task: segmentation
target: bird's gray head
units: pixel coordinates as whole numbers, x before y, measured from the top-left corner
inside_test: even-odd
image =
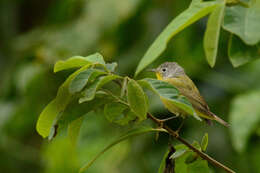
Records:
[[[156,77],[167,78],[173,78],[183,75],[185,75],[185,72],[183,68],[175,62],[166,62],[162,64],[157,68],[156,67],[155,71],[157,74],[158,75],[159,73],[159,76]]]

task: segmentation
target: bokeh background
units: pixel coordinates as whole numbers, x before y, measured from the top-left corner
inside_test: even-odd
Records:
[[[66,130],[62,131],[54,140],[50,141],[43,139],[36,133],[35,126],[39,113],[56,94],[58,87],[71,72],[61,72],[54,74],[52,69],[55,61],[77,55],[86,56],[93,53],[99,52],[104,55],[106,61],[110,62],[114,61],[118,62],[118,73],[132,77],[139,61],[155,38],[172,19],[188,7],[190,0],[172,1],[168,0],[27,0],[0,0],[0,153],[0,173],[68,173],[77,172],[78,168],[88,161],[99,151],[118,135],[120,131],[131,127],[120,127],[105,120],[101,113],[91,113],[87,114],[80,134],[80,138],[76,149],[69,144]],[[228,59],[227,52],[227,44],[229,33],[222,30],[219,47],[216,67],[212,69],[206,62],[202,44],[207,18],[204,18],[186,29],[179,34],[170,42],[166,51],[162,54],[160,59],[153,63],[150,67],[154,67],[165,61],[176,61],[185,68],[186,72],[194,81],[209,104],[213,112],[229,122],[237,118],[231,118],[238,116],[240,120],[233,129],[243,136],[237,136],[227,128],[215,123],[214,126],[209,126],[192,118],[187,119],[181,132],[182,136],[189,141],[200,140],[205,132],[209,133],[209,145],[206,153],[240,173],[255,173],[260,172],[260,123],[260,79],[260,61],[256,60],[238,68],[233,68]],[[162,134],[157,142],[153,133],[130,139],[116,146],[100,158],[88,171],[95,173],[105,172],[144,173],[157,172],[162,158],[168,147],[168,137]],[[161,104],[158,98],[152,98],[150,109],[157,117],[166,117],[170,115]],[[148,72],[143,72],[138,78],[155,77]],[[168,123],[174,129],[178,126],[179,120],[174,120]],[[72,110],[72,114],[84,114],[84,110]],[[217,168],[210,166],[213,172],[224,172]]]

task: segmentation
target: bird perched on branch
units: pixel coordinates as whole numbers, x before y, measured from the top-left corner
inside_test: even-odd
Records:
[[[193,82],[185,73],[184,69],[181,66],[174,62],[165,62],[155,69],[152,69],[156,74],[158,80],[166,81],[167,82],[171,84],[178,89],[181,94],[186,97],[193,107],[198,116],[202,117],[205,120],[210,123],[210,120],[215,120],[225,126],[228,126],[228,123],[226,122],[210,111],[210,109],[206,102]],[[166,108],[177,116],[182,115],[180,116],[185,117],[189,114],[188,113],[174,105],[173,103],[168,101],[168,100],[161,98],[162,101]]]

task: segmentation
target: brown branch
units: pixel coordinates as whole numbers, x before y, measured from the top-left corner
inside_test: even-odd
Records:
[[[162,122],[149,113],[147,113],[148,118],[149,118],[153,121],[160,126],[162,125],[162,129],[163,128],[172,136],[185,145],[195,152],[202,158],[206,160],[217,167],[218,167],[225,170],[228,173],[234,173],[236,172],[232,170],[226,166],[217,161],[208,155],[202,152],[194,147],[185,140],[179,136],[176,132],[166,125],[161,123]]]

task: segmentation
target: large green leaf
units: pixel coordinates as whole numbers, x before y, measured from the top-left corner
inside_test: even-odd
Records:
[[[187,97],[182,96],[178,90],[172,85],[164,81],[148,78],[138,81],[141,85],[151,90],[160,97],[160,98],[168,101],[177,107],[181,109],[189,114],[194,116],[196,119],[201,120],[196,113],[191,104],[186,98]]]
[[[168,41],[175,35],[190,25],[206,15],[215,9],[218,4],[217,2],[202,2],[197,0],[193,0],[191,4],[188,9],[183,12],[172,21],[170,23],[156,39],[149,48],[139,63],[135,73],[135,77],[138,74],[146,67],[150,64],[166,49]]]
[[[85,70],[90,67],[88,66],[90,65],[85,65],[69,76],[66,80],[60,87],[57,93],[57,95],[55,99],[50,103],[47,106],[41,113],[39,117],[37,122],[36,129],[39,134],[45,138],[46,137],[49,135],[51,130],[55,124],[59,117],[57,116],[60,114],[64,111],[66,107],[71,100],[72,99],[72,95],[69,92],[69,87],[70,83],[80,72]]]
[[[203,45],[206,56],[208,62],[211,67],[214,67],[216,61],[218,46],[220,30],[224,13],[225,5],[224,1],[221,1],[223,2],[219,4],[210,15],[208,20],[207,27],[205,32]]]
[[[93,159],[80,169],[79,173],[83,172],[89,168],[96,160],[97,159],[104,153],[109,149],[115,145],[131,137],[147,133],[152,132],[167,132],[163,129],[156,129],[149,127],[140,127],[142,128],[135,129],[130,131],[125,134],[124,134],[115,140],[106,147],[93,158]]]
[[[234,67],[237,67],[253,60],[260,58],[260,44],[252,46],[249,46],[244,43],[241,39],[236,36],[232,35],[230,38],[228,46],[228,52],[229,58],[231,62]]]
[[[49,136],[52,127],[55,123],[55,119],[61,111],[57,105],[57,101],[58,100],[54,99],[47,105],[41,113],[38,119],[36,127],[37,132],[43,137],[45,138],[45,137]]]
[[[259,104],[260,100],[260,90],[256,90],[258,91],[255,91],[237,96],[232,102],[231,106],[230,119],[230,124],[231,124],[230,128],[233,146],[239,152],[243,152],[245,149],[250,136],[254,130],[256,130],[259,124],[260,120],[260,108]]]
[[[131,109],[137,116],[140,120],[142,120],[146,119],[146,115],[148,110],[148,105],[145,94],[142,88],[135,80],[129,79],[129,81],[127,87],[127,99]]]
[[[54,72],[56,72],[72,68],[75,68],[84,66],[88,64],[100,64],[105,65],[105,62],[102,55],[98,53],[96,53],[91,55],[90,55],[86,57],[79,56],[75,56],[68,59],[64,61],[63,60],[57,61],[54,67]]]
[[[260,40],[260,31],[259,33],[260,27],[260,0],[251,0],[249,8],[246,8],[238,5],[226,8],[225,13],[223,25],[222,24],[223,28],[232,33],[233,33],[241,38],[245,43],[249,45],[253,45],[259,42]]]
[[[117,79],[121,78],[120,76],[112,74],[106,76],[102,76],[98,78],[91,84],[86,88],[84,89],[82,93],[84,95],[79,99],[79,103],[83,103],[83,102],[92,100],[95,96],[97,90],[101,88],[102,86],[111,81]]]
[[[57,61],[54,67],[54,71],[55,73],[60,71],[68,69],[73,68],[81,67],[88,64],[90,64],[92,63],[88,61],[83,57],[79,56],[75,56],[70,58],[69,59],[64,61],[62,60]]]
[[[97,92],[95,97],[93,100],[79,104],[78,103],[76,100],[70,104],[68,106],[63,114],[63,115],[59,120],[58,125],[65,126],[65,127],[67,126],[74,121],[85,115],[91,111],[99,109],[103,109],[103,105],[110,103],[115,101],[115,99],[105,93]],[[78,113],[81,112],[81,114]]]
[[[106,72],[99,70],[91,68],[92,69],[88,69],[81,72],[74,78],[70,84],[69,89],[70,93],[75,94],[73,93],[80,92],[87,84],[89,80],[90,82],[96,78],[97,77],[101,75],[107,74],[106,73]]]

